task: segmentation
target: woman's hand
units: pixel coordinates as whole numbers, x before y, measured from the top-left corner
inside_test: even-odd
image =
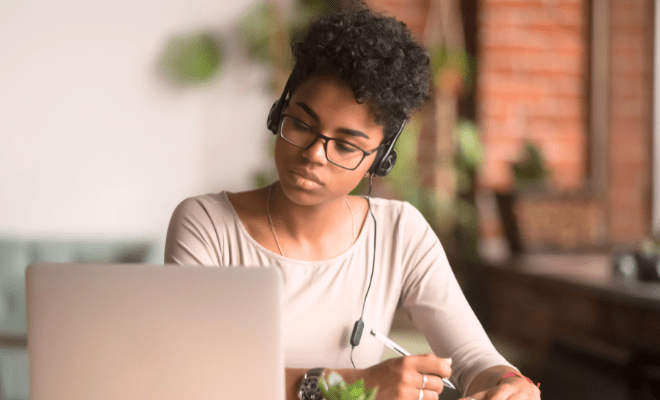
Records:
[[[540,392],[539,388],[525,379],[520,377],[513,376],[511,377],[502,378],[497,385],[487,390],[476,393],[461,400],[468,400],[472,399],[477,400],[540,400]]]
[[[367,388],[378,386],[377,400],[437,400],[443,389],[443,383],[441,378],[449,378],[451,374],[451,359],[443,359],[430,354],[391,358],[361,371]]]

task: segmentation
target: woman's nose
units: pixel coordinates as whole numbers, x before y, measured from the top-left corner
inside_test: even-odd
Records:
[[[313,161],[324,163],[327,161],[325,150],[325,139],[319,136],[317,136],[310,146],[304,150],[303,154],[308,158]]]

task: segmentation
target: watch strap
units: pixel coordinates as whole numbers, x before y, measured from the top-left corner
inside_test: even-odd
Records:
[[[325,367],[319,367],[308,370],[303,377],[298,392],[298,396],[300,400],[319,400],[323,399],[318,386],[318,381],[320,377],[324,375]]]

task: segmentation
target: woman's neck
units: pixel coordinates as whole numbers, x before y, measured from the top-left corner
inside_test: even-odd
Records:
[[[280,247],[284,256],[295,258],[294,254],[320,254],[336,256],[346,250],[355,240],[357,233],[357,222],[348,198],[344,196],[333,199],[314,205],[302,205],[294,203],[285,196],[278,181],[268,188],[267,209],[272,230],[274,227],[274,236]]]

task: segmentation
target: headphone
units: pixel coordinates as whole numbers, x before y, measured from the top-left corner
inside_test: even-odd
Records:
[[[383,177],[389,174],[396,162],[397,154],[394,147],[398,139],[402,132],[407,120],[403,120],[397,133],[388,145],[385,151],[381,154],[379,149],[377,155],[373,163],[368,172],[372,176],[374,175]],[[293,76],[298,71],[295,66],[293,71],[286,82],[283,92],[279,99],[274,102],[268,115],[267,123],[267,127],[273,134],[277,135],[279,128],[282,113],[288,102],[288,97]]]

